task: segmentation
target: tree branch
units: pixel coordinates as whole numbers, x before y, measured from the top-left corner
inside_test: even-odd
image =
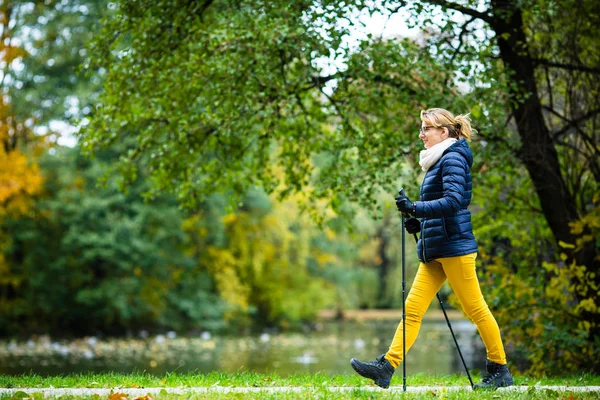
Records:
[[[600,74],[600,68],[596,68],[590,67],[583,65],[579,65],[559,63],[553,62],[549,60],[545,59],[533,58],[532,60],[535,66],[541,65],[550,67],[555,68],[565,69],[571,71],[578,71],[590,73],[595,74]]]
[[[481,12],[453,2],[444,0],[427,0],[427,2],[433,5],[438,5],[444,8],[448,8],[476,18],[480,19],[486,22],[493,27],[494,21],[492,16],[486,12]]]
[[[582,131],[578,128],[579,124],[599,114],[600,114],[600,109],[592,110],[578,118],[573,120],[568,119],[568,118],[562,115],[552,108],[548,106],[543,106],[543,110],[544,109],[556,116],[567,123],[564,127],[552,133],[553,139],[557,139],[560,136],[564,134],[568,131],[570,127],[575,127],[583,137],[591,143],[593,143],[592,138],[587,135]]]
[[[579,127],[579,123],[583,122],[588,119],[600,114],[600,109],[593,110],[574,120],[571,120],[562,115],[555,110],[547,106],[543,106],[543,108],[567,123],[563,128],[553,133],[553,141],[559,145],[571,148],[576,151],[585,156],[595,177],[600,176],[599,169],[595,161],[600,156],[600,152],[595,144],[594,139],[587,134]],[[590,151],[594,153],[594,156],[587,157],[587,154],[576,148],[558,140],[562,134],[566,134],[571,127],[573,127],[583,139],[584,143],[588,144]]]
[[[383,84],[388,85],[395,88],[400,89],[405,91],[412,96],[417,95],[417,91],[411,88],[405,83],[401,81],[396,81],[392,78],[384,75],[378,74],[373,74],[372,78],[374,82]]]
[[[546,82],[548,90],[549,100],[550,107],[553,108],[554,106],[553,102],[552,85],[551,85],[548,67],[547,64],[544,69],[545,70],[545,74]]]
[[[450,47],[452,47],[454,51],[450,59],[449,64],[452,66],[457,56],[460,52],[460,50],[463,44],[463,38],[466,33],[467,33],[468,29],[467,29],[469,24],[475,20],[475,17],[471,17],[462,25],[460,35],[459,33],[458,39],[458,43],[456,47],[454,48],[450,43]],[[448,77],[445,83],[447,87],[450,83],[451,75],[448,75]]]
[[[311,79],[312,86],[310,87],[321,87],[327,83],[328,82],[335,79],[342,77],[344,75],[343,74],[339,72],[334,74],[326,76],[312,76]]]

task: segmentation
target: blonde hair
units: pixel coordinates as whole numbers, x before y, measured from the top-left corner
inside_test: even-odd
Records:
[[[420,116],[422,121],[426,121],[438,128],[442,128],[444,127],[448,129],[449,137],[458,139],[465,138],[468,142],[473,134],[477,132],[471,127],[471,120],[468,114],[455,116],[447,110],[440,108],[432,108],[427,110],[422,110]]]

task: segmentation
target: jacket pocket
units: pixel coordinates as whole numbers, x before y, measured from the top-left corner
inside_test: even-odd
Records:
[[[443,233],[446,239],[450,240],[450,237],[448,233],[446,218],[444,217],[442,217],[442,222],[441,224]]]
[[[443,229],[446,237],[449,240],[456,240],[460,238],[460,227],[458,221],[456,217],[447,218],[443,217],[442,220]]]

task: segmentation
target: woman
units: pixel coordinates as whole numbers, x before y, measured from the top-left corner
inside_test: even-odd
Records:
[[[421,112],[422,125],[419,136],[426,148],[420,154],[420,164],[426,173],[420,191],[420,201],[411,202],[407,196],[396,196],[396,204],[399,211],[421,218],[420,227],[417,220],[412,218],[407,221],[406,227],[410,234],[422,231],[417,247],[420,264],[414,281],[406,300],[406,350],[410,349],[417,337],[424,313],[447,278],[464,310],[477,327],[487,349],[486,376],[474,388],[494,388],[513,385],[513,379],[507,367],[506,358],[498,326],[482,295],[476,274],[475,265],[477,245],[472,232],[471,216],[468,210],[472,193],[472,182],[470,169],[473,161],[472,153],[467,143],[471,136],[472,130],[468,116],[456,116],[444,109],[434,108]],[[374,380],[377,385],[387,388],[395,370],[403,360],[403,333],[401,320],[388,351],[372,362],[362,362],[353,358],[351,364],[355,371],[363,376]]]

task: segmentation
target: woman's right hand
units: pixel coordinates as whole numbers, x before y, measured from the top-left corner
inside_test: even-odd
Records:
[[[410,234],[416,234],[420,232],[420,222],[417,218],[411,217],[412,218],[408,218],[405,222],[405,227],[406,231]]]

